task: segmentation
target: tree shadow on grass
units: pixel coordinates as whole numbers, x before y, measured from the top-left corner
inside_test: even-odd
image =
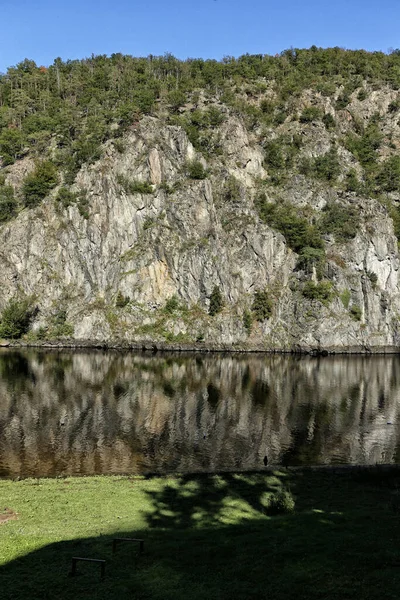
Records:
[[[149,527],[176,528],[208,527],[225,523],[238,522],[244,519],[253,519],[269,513],[269,499],[283,487],[285,474],[267,476],[225,473],[221,475],[184,475],[174,480],[160,490],[146,492],[153,510],[145,516]]]
[[[400,581],[399,558],[395,544],[400,532],[398,514],[387,505],[388,488],[373,481],[354,481],[351,476],[295,473],[189,476],[167,480],[164,485],[147,490],[146,527],[141,530],[128,530],[95,537],[53,543],[0,567],[0,597],[5,600],[18,599],[81,599],[91,598],[110,600],[128,598],[165,600],[246,599],[365,599],[397,598]],[[272,516],[268,514],[268,496],[282,486],[290,488],[296,499],[296,509],[291,513]],[[106,578],[101,580],[98,566],[84,563],[78,566],[80,575],[68,578],[72,555],[107,559]],[[137,545],[121,544],[116,554],[112,554],[112,538],[117,537],[144,537],[146,551],[140,556]]]

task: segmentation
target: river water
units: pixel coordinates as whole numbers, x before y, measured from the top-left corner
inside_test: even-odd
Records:
[[[124,353],[108,351],[53,351],[0,349],[0,477],[54,476],[80,474],[157,473],[263,469],[265,460],[271,465],[361,464],[400,462],[400,356],[341,356],[321,358],[273,355],[230,355],[208,354],[201,355]]]

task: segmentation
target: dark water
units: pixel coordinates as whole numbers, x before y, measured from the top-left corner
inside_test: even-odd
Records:
[[[0,352],[0,477],[126,473],[207,471],[262,468],[265,455],[269,464],[367,464],[400,462],[400,356],[323,358],[249,355],[222,356],[218,355],[151,355],[105,352],[74,352],[16,351],[3,348]]]

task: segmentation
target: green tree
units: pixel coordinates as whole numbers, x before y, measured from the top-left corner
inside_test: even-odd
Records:
[[[355,155],[364,167],[369,167],[375,163],[377,158],[376,150],[380,147],[383,137],[383,136],[376,123],[372,118],[370,122],[361,136],[351,134],[346,138],[346,148]]]
[[[352,168],[347,172],[345,180],[346,190],[350,192],[360,192],[361,188],[361,185],[357,175],[356,169]]]
[[[256,292],[255,292],[252,306],[251,308],[255,318],[257,321],[261,322],[267,319],[271,316],[272,312],[273,305],[268,293],[266,290],[261,290]]]
[[[0,156],[2,160],[4,166],[9,165],[14,163],[17,158],[19,158],[21,152],[24,144],[24,140],[22,132],[18,129],[6,129],[1,132],[0,137]]]
[[[164,309],[164,312],[168,314],[173,314],[179,307],[179,301],[177,296],[173,294],[173,296],[167,299]]]
[[[252,328],[252,323],[253,321],[252,314],[249,310],[245,310],[243,313],[243,325],[248,335],[250,335]]]
[[[217,313],[221,312],[224,306],[224,302],[221,291],[219,287],[220,286],[215,286],[212,291],[210,297],[209,314],[212,316],[216,315]]]
[[[312,300],[316,300],[324,304],[328,304],[331,300],[333,296],[332,285],[331,281],[323,281],[316,283],[312,281],[307,281],[304,286],[302,292],[304,296],[308,299]]]
[[[336,122],[334,118],[331,113],[325,113],[322,119],[323,122],[327,130],[331,130],[335,128],[336,124]]]
[[[350,313],[352,318],[357,321],[360,321],[362,316],[362,309],[357,305],[353,304],[350,309]]]
[[[0,322],[0,337],[13,339],[17,339],[28,332],[32,319],[36,311],[32,305],[32,301],[29,297],[19,301],[17,298],[12,298],[5,307],[1,315]]]
[[[0,185],[0,223],[7,221],[12,218],[16,215],[17,206],[17,202],[14,196],[14,189],[10,186],[4,185]]]
[[[309,106],[311,107],[306,107],[301,114],[299,120],[302,123],[308,123],[316,121],[322,118],[322,112],[320,108],[313,106]]]
[[[313,269],[315,268],[318,278],[322,277],[324,270],[326,258],[325,256],[325,252],[323,249],[310,247],[305,247],[301,249],[297,263],[297,268],[303,270],[308,274],[312,273]]]
[[[355,237],[356,236],[360,219],[357,209],[351,206],[347,206],[338,202],[329,202],[323,209],[319,227],[321,232],[334,235],[337,242],[344,242]]]
[[[323,155],[319,156],[314,159],[313,169],[313,173],[315,177],[329,181],[335,180],[340,172],[340,166],[337,152],[336,148],[333,148]]]
[[[35,170],[31,174],[27,176],[23,184],[22,188],[25,204],[28,207],[36,207],[58,183],[58,173],[54,164],[49,161],[43,161],[37,165]]]
[[[121,292],[119,290],[116,298],[116,302],[115,304],[117,308],[124,308],[130,301],[130,300],[129,296],[124,296]]]
[[[200,180],[205,179],[207,176],[207,172],[204,168],[202,164],[199,160],[194,160],[187,163],[186,167],[188,175],[191,179]]]
[[[207,110],[209,125],[212,127],[216,127],[222,124],[222,123],[225,119],[224,113],[218,108],[214,106],[212,106]]]
[[[63,208],[67,208],[75,202],[77,198],[77,194],[72,192],[69,188],[63,186],[59,190],[56,198],[57,199],[55,200],[61,204]]]
[[[177,112],[179,109],[181,107],[186,103],[187,99],[185,94],[180,90],[172,90],[168,95],[168,102],[173,112]]]
[[[295,251],[299,252],[306,247],[323,249],[324,243],[319,232],[315,226],[309,223],[307,219],[301,215],[300,211],[294,206],[290,204],[282,202],[278,203],[269,203],[264,193],[256,199],[255,204],[260,217],[265,223],[281,232],[284,236],[288,245]]]
[[[281,142],[275,140],[268,143],[265,148],[265,161],[266,165],[274,169],[280,169],[284,167],[285,163],[285,159]]]
[[[394,155],[386,160],[382,165],[376,177],[376,182],[378,186],[379,190],[387,192],[395,192],[400,190],[400,156]]]

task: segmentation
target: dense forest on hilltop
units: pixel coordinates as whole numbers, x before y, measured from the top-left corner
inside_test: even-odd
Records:
[[[134,58],[120,54],[93,56],[87,59],[63,61],[57,58],[50,67],[37,66],[34,61],[26,59],[0,76],[0,155],[3,168],[28,154],[46,162],[39,165],[36,175],[28,181],[24,191],[24,201],[27,206],[35,205],[59,180],[58,171],[62,171],[64,184],[71,185],[82,163],[96,161],[101,155],[101,146],[107,139],[121,137],[126,129],[147,113],[163,115],[167,121],[183,125],[195,147],[204,152],[218,152],[218,144],[211,142],[205,131],[208,127],[217,125],[224,116],[214,108],[208,111],[191,110],[187,115],[183,108],[189,101],[196,107],[200,90],[211,100],[216,99],[230,110],[244,117],[248,129],[258,131],[261,141],[266,129],[295,118],[304,123],[322,120],[327,129],[335,130],[335,120],[331,113],[323,114],[320,109],[311,105],[298,115],[293,102],[306,89],[326,97],[335,97],[336,110],[346,109],[352,93],[358,89],[358,99],[365,99],[370,91],[386,85],[395,90],[400,89],[400,50],[387,55],[381,52],[347,51],[339,48],[323,49],[313,47],[309,50],[289,49],[274,57],[266,55],[245,55],[238,58],[226,57],[222,61],[195,59],[179,60],[168,54],[161,57]],[[384,170],[377,169],[377,153],[383,137],[379,128],[380,115],[375,115],[368,124],[354,123],[354,133],[339,141],[353,153],[364,169],[364,182],[369,193],[397,189],[400,170],[400,159],[391,159]],[[299,140],[290,140],[295,148],[288,152],[283,139],[266,148],[266,163],[275,171],[293,162],[292,155]],[[339,172],[333,151],[314,167],[314,175],[335,179]],[[5,220],[14,214],[15,207],[12,190],[4,188],[4,180],[0,198],[0,219]],[[349,176],[348,186],[358,189],[357,175],[353,171]],[[396,114],[400,107],[400,98],[390,105],[390,111]],[[302,165],[303,171],[313,172],[312,166]]]
[[[29,153],[42,159],[46,155],[52,162],[41,166],[36,178],[44,181],[41,188],[25,195],[26,205],[33,205],[57,180],[57,169],[64,171],[65,184],[72,184],[82,163],[95,161],[101,154],[101,144],[108,139],[120,137],[124,131],[144,114],[165,112],[166,116],[184,126],[194,144],[207,151],[207,141],[198,135],[201,127],[218,124],[221,115],[213,111],[206,114],[195,113],[185,118],[175,117],[189,100],[196,104],[196,94],[201,90],[211,98],[217,99],[244,117],[249,129],[280,124],[293,115],[293,99],[305,89],[313,90],[323,96],[333,96],[340,90],[336,103],[337,109],[345,109],[350,101],[350,96],[358,87],[360,100],[367,95],[366,85],[376,88],[387,85],[396,90],[400,88],[400,50],[387,55],[379,52],[347,51],[339,48],[323,49],[313,47],[308,50],[289,49],[274,57],[266,55],[245,55],[238,58],[226,57],[222,61],[194,59],[181,61],[168,54],[162,57],[135,58],[120,54],[96,56],[82,60],[63,61],[57,58],[50,67],[37,66],[34,61],[26,59],[0,76],[0,154],[3,168]],[[380,142],[379,115],[365,127],[358,126],[357,136],[344,140],[365,168],[369,183]],[[400,162],[396,159],[390,163],[390,176],[379,175],[373,181],[373,187],[387,191],[397,186],[396,180],[400,172]],[[324,114],[311,105],[300,116],[300,120],[307,123],[321,118],[327,128],[335,128],[335,122],[330,113]],[[283,166],[284,158],[277,145],[267,148],[267,160],[272,167]],[[11,189],[1,191],[2,220],[13,213]],[[328,168],[327,178],[334,178],[337,169],[333,154],[317,170]],[[400,107],[400,100],[391,104],[390,111],[397,112]],[[352,174],[349,185],[358,186]]]

